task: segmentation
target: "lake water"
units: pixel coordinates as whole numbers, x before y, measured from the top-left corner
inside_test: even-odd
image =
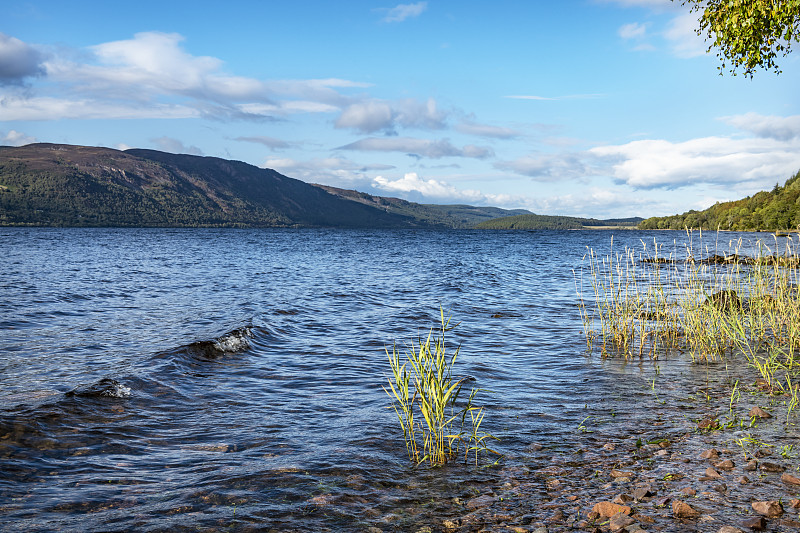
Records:
[[[583,447],[625,437],[638,416],[652,415],[650,381],[658,369],[700,384],[707,376],[681,360],[662,370],[647,361],[631,364],[587,355],[573,276],[588,246],[606,254],[611,242],[611,231],[556,232],[277,230],[0,228],[0,531],[140,531],[250,530],[351,531],[391,522],[398,530],[409,530],[449,514],[452,497],[465,497],[503,479],[504,472],[531,462],[530,443],[541,443],[550,454],[568,453],[579,436]],[[496,466],[481,468],[454,464],[441,468],[411,466],[384,384],[389,370],[384,347],[409,343],[436,323],[440,305],[460,323],[449,338],[462,345],[456,373],[474,378],[487,412],[483,428],[501,439],[494,447],[505,455]],[[615,233],[614,249],[656,239],[669,243],[684,237],[681,233],[624,231]],[[579,426],[591,419],[608,421],[582,436]]]

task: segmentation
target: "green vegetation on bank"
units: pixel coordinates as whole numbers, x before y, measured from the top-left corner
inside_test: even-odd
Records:
[[[648,218],[638,225],[640,229],[667,229],[682,230],[686,228],[699,228],[709,230],[763,231],[794,230],[800,228],[800,171],[781,186],[777,183],[771,192],[764,191],[737,201],[718,203],[703,211],[692,210],[680,215]]]
[[[635,229],[642,220],[641,218],[610,219],[606,220],[589,219],[563,216],[552,216],[532,214],[523,214],[514,216],[493,219],[476,225],[476,229],[509,230],[526,230],[559,229],[572,230],[610,227]]]

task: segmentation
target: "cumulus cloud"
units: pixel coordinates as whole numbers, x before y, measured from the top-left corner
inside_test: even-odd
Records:
[[[565,152],[550,154],[540,154],[522,157],[512,161],[500,161],[494,164],[497,169],[512,172],[530,177],[537,181],[550,182],[580,178],[594,172],[590,162],[594,158],[591,154],[576,152]]]
[[[739,115],[724,117],[721,120],[739,129],[750,132],[761,138],[769,138],[781,141],[788,141],[796,138],[800,138],[800,115],[795,115],[787,117],[771,116],[765,116],[750,112],[743,115]]]
[[[204,155],[202,151],[195,146],[185,146],[182,141],[165,136],[161,136],[163,137],[150,139],[161,151],[177,154]]]
[[[419,202],[434,201],[438,203],[469,203],[475,205],[518,205],[524,201],[520,196],[487,194],[477,190],[461,190],[445,182],[432,179],[423,179],[416,173],[406,173],[403,177],[393,180],[379,176],[375,177],[372,184],[376,189],[400,196],[406,199]]]
[[[434,140],[400,137],[388,137],[386,138],[367,138],[337,148],[343,150],[374,151],[385,152],[399,152],[418,157],[438,158],[447,157],[462,157],[482,159],[490,157],[494,155],[492,148],[468,145],[458,149],[447,140]]]
[[[301,80],[263,80],[226,73],[223,61],[214,57],[192,55],[183,49],[184,37],[177,33],[142,32],[129,39],[103,43],[78,51],[60,49],[43,59],[28,45],[3,35],[0,39],[0,84],[20,83],[23,78],[44,71],[50,84],[35,87],[36,93],[18,96],[6,95],[0,103],[4,119],[43,120],[66,118],[180,118],[203,117],[221,120],[277,120],[294,113],[333,113],[352,103],[352,99],[341,92],[370,85],[336,78]]]
[[[344,108],[334,124],[336,128],[353,129],[363,133],[374,133],[380,131],[395,133],[396,126],[432,130],[445,128],[447,114],[438,109],[434,99],[428,99],[426,103],[411,99],[406,99],[395,101],[372,99],[354,103]]]
[[[455,126],[456,131],[466,134],[476,136],[500,139],[510,139],[518,137],[520,135],[519,131],[507,128],[477,123],[469,121],[464,121]]]
[[[388,10],[387,14],[383,19],[383,21],[388,23],[395,22],[401,22],[409,18],[416,17],[422,14],[427,8],[427,2],[423,1],[412,4],[400,4]]]
[[[14,130],[10,130],[6,133],[0,132],[0,145],[13,146],[21,146],[37,142],[36,138]]]
[[[702,183],[722,184],[748,181],[753,182],[769,183],[782,176],[788,177],[800,168],[800,142],[783,142],[772,139],[734,139],[722,137],[705,137],[677,143],[664,140],[639,140],[622,145],[594,147],[588,151],[593,155],[606,159],[610,164],[613,177],[635,188],[675,188]]]
[[[7,85],[22,85],[26,78],[44,75],[45,70],[42,65],[43,55],[33,47],[16,38],[0,32],[0,86]]]

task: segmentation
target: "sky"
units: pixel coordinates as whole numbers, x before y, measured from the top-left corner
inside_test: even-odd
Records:
[[[699,15],[670,0],[505,1],[437,0],[403,3],[375,1],[140,1],[136,3],[20,0],[0,3],[0,144],[17,146],[36,142],[151,149],[239,160],[306,181],[426,203],[486,205],[526,209],[539,214],[608,218],[671,215],[754,194],[784,182],[800,169],[800,50],[780,59],[781,74],[760,70],[752,78],[719,73],[720,60],[694,32]]]

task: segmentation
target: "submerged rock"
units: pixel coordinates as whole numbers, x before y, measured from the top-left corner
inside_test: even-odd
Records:
[[[775,500],[771,501],[760,501],[752,503],[752,508],[760,514],[769,518],[774,518],[783,514],[784,510],[780,501]]]
[[[673,515],[677,518],[697,518],[701,513],[688,504],[680,500],[674,500],[672,503],[672,507]]]

